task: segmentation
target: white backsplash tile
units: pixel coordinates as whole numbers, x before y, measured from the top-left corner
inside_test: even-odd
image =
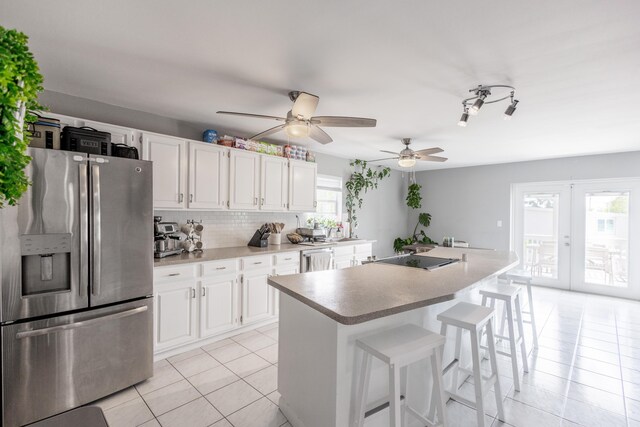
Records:
[[[287,243],[286,234],[295,231],[297,225],[295,213],[275,212],[204,211],[184,211],[156,210],[153,214],[162,216],[163,222],[176,222],[181,226],[191,219],[202,222],[204,227],[202,239],[205,248],[213,248],[245,246],[258,228],[266,222],[280,222],[285,224],[283,232],[282,241]],[[301,226],[305,224],[306,214],[299,214]]]

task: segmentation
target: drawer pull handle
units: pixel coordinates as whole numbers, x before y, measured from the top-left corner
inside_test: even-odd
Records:
[[[217,267],[216,270],[223,270],[227,268],[224,266],[220,267]]]
[[[182,273],[171,273],[167,275],[169,276],[168,277],[178,276]]]
[[[254,265],[261,264],[263,263],[260,261],[259,262],[255,262],[253,263]]]
[[[291,260],[292,260],[292,258],[288,257],[290,258],[285,258],[285,260],[288,260],[286,261]]]

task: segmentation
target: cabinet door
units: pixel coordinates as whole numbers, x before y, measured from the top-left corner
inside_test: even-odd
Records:
[[[298,274],[300,269],[298,264],[291,264],[278,266],[274,269],[275,276],[281,275]],[[280,291],[272,287],[271,287],[272,307],[272,311],[274,316],[278,316],[279,312],[279,299]]]
[[[282,211],[286,210],[287,199],[288,195],[288,163],[287,159],[273,156],[267,156],[263,155],[261,158],[261,180],[260,203],[260,209],[271,211]]]
[[[289,166],[289,211],[315,212],[316,208],[316,192],[317,164],[308,162],[291,160]]]
[[[220,277],[214,277],[202,280],[201,284],[200,303],[200,337],[203,338],[233,329],[237,326],[238,322],[236,309],[237,305],[237,276],[228,274]]]
[[[229,205],[230,209],[255,210],[259,208],[259,200],[260,156],[255,153],[231,150],[230,157],[230,190]]]
[[[194,341],[197,337],[196,296],[196,281],[180,281],[154,285],[156,289],[154,296],[155,308],[154,312],[155,320],[155,352],[181,345]]]
[[[119,126],[90,121],[84,121],[82,126],[87,126],[103,132],[109,132],[111,135],[111,142],[120,144],[124,144],[135,147],[140,151],[140,142],[135,138],[136,134],[136,131],[132,129]]]
[[[354,263],[353,257],[343,257],[341,258],[336,258],[334,261],[334,268],[336,269],[340,269],[347,268],[353,266],[353,261]]]
[[[222,209],[226,208],[226,199],[228,191],[228,149],[214,145],[194,142],[189,142],[189,166],[188,170],[189,178],[189,185],[188,208]]]
[[[143,134],[143,151],[142,158],[153,162],[153,188],[154,208],[186,208],[186,203],[185,197],[186,189],[186,141],[176,138],[152,134]]]
[[[267,282],[270,270],[268,269],[257,269],[259,270],[248,271],[243,274],[242,285],[242,324],[247,324],[267,318],[271,316],[269,292],[270,288]]]

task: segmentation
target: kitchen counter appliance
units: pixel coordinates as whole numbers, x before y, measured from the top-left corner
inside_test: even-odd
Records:
[[[2,426],[11,427],[29,424],[99,399],[151,377],[153,373],[153,255],[149,249],[153,241],[152,220],[152,162],[41,148],[29,148],[27,154],[33,158],[25,171],[32,184],[16,206],[8,206],[0,211],[0,306]]]
[[[162,216],[154,216],[154,258],[161,258],[182,253],[183,249],[181,246],[180,236],[182,233],[178,224],[173,222],[162,222]]]
[[[102,132],[90,127],[79,127],[65,126],[62,132],[61,146],[62,150],[74,151],[97,155],[107,156],[111,156],[111,134],[107,132]]]

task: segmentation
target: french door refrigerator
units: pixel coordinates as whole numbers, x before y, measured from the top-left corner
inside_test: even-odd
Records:
[[[144,380],[152,375],[152,304],[153,248],[152,162],[55,150],[28,148],[32,160],[26,171],[32,184],[16,206],[0,209],[0,297],[2,427],[12,427],[30,423],[90,402]]]

